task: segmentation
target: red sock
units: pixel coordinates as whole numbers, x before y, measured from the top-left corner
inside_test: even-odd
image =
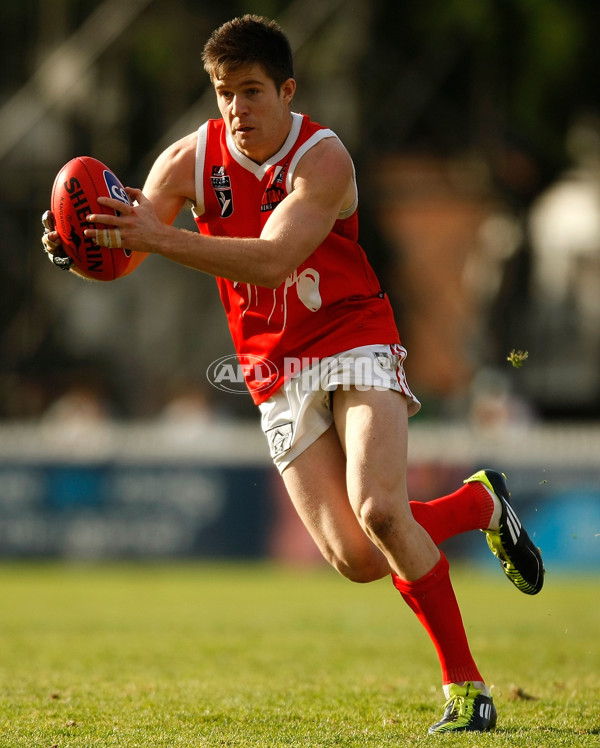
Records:
[[[478,482],[465,484],[452,494],[427,502],[410,501],[410,505],[413,515],[417,521],[428,533],[437,545],[449,538],[461,533],[476,529],[487,529],[494,509],[494,502],[488,491],[482,483]]]
[[[440,560],[424,577],[415,581],[404,581],[392,572],[393,583],[409,606],[413,610],[428,633],[437,651],[442,671],[443,684],[467,681],[484,681],[471,655],[459,608],[455,597],[450,578],[448,561],[442,552]]]

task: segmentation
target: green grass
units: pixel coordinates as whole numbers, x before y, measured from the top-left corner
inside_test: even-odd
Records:
[[[599,578],[548,578],[545,590],[535,599],[520,594],[500,575],[474,577],[459,567],[453,575],[474,653],[493,691],[499,714],[498,731],[487,735],[427,736],[427,727],[440,717],[443,705],[437,661],[428,640],[388,580],[361,587],[345,581],[328,569],[293,570],[266,565],[42,565],[0,564],[0,746],[35,748],[195,746],[303,746],[395,746],[445,745],[533,747],[598,745],[600,741]]]

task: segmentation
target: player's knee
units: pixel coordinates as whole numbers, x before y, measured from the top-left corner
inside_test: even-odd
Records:
[[[360,522],[368,536],[375,540],[379,541],[385,545],[387,539],[397,534],[398,528],[398,524],[397,519],[393,512],[389,511],[387,507],[372,499],[367,499],[361,506],[358,514]]]
[[[368,583],[380,579],[389,574],[389,568],[383,556],[370,554],[368,558],[362,557],[343,557],[331,551],[324,554],[329,563],[343,576],[350,581],[357,583]]]
[[[342,564],[336,564],[336,568],[339,573],[347,579],[355,583],[364,584],[372,582],[382,578],[383,576],[387,575],[388,571],[382,573],[381,569],[378,567],[363,565],[364,566]]]

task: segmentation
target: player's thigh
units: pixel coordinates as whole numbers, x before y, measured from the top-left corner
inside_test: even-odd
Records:
[[[401,393],[391,390],[360,390],[352,387],[345,390],[338,388],[334,395],[334,418],[337,431],[347,459],[347,487],[350,500],[355,511],[360,515],[365,503],[376,503],[381,510],[391,511],[398,517],[412,518],[408,501],[406,486],[407,448],[407,400]]]
[[[366,582],[381,578],[389,573],[389,566],[385,558],[366,535],[350,504],[346,488],[346,459],[333,425],[290,464],[281,474],[289,495],[299,515],[325,558],[343,575],[356,582]]]

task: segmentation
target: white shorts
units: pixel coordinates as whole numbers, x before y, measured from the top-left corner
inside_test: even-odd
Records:
[[[298,360],[298,372],[289,377],[275,394],[259,406],[261,413],[261,426],[268,440],[271,457],[281,474],[295,458],[305,450],[333,424],[332,393],[337,387],[362,389],[395,390],[405,395],[408,402],[408,413],[410,417],[420,409],[421,404],[411,391],[406,380],[403,364],[407,354],[401,344],[387,345],[373,345],[358,347],[333,356],[314,361],[303,367]]]

